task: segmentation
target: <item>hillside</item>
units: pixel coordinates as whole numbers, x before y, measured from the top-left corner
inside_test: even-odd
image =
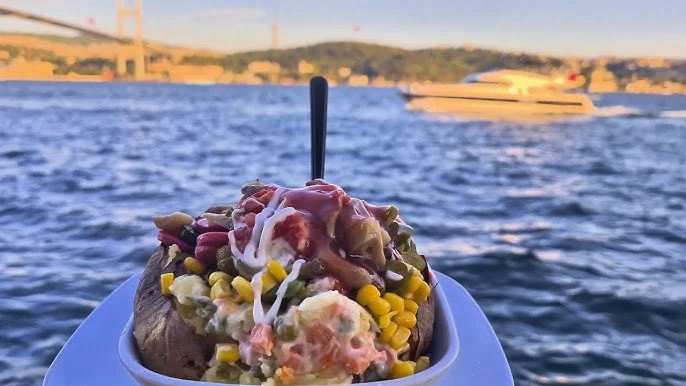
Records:
[[[639,78],[655,80],[659,82],[670,81],[686,83],[686,60],[615,58],[589,59],[568,58],[522,53],[505,52],[493,50],[467,47],[451,48],[431,48],[412,50],[359,42],[328,42],[314,45],[280,50],[271,50],[239,53],[218,57],[188,56],[184,58],[183,63],[201,65],[215,64],[235,72],[243,71],[251,61],[271,61],[281,64],[281,74],[298,78],[298,62],[304,60],[313,64],[316,72],[334,78],[338,77],[337,70],[341,67],[349,67],[353,73],[365,75],[372,79],[381,76],[390,81],[427,80],[445,82],[453,82],[461,80],[470,73],[498,68],[526,69],[543,73],[554,71],[577,71],[590,80],[592,71],[598,67],[606,67],[614,75],[619,84],[627,84]]]
[[[425,79],[441,81],[458,81],[471,72],[480,71],[500,67],[538,69],[543,70],[547,67],[556,67],[562,64],[561,58],[541,57],[535,55],[507,53],[490,50],[457,48],[409,50],[381,45],[355,42],[329,42],[314,45],[281,50],[258,51],[232,54],[219,58],[192,56],[184,58],[184,64],[216,64],[236,72],[242,71],[250,62],[266,60],[279,63],[284,74],[296,77],[299,60],[305,60],[313,64],[316,72],[336,78],[338,68],[349,67],[353,73],[366,75],[371,78],[382,76],[389,80],[396,81],[414,79]]]
[[[383,80],[378,83],[416,81],[457,82],[470,73],[498,68],[524,69],[547,74],[555,72],[562,74],[573,72],[583,75],[588,87],[596,78],[597,90],[609,90],[622,89],[632,84],[644,91],[656,86],[655,92],[662,92],[660,87],[686,89],[686,60],[673,60],[661,58],[598,58],[594,59],[570,58],[524,53],[507,52],[472,47],[434,48],[411,50],[369,43],[338,41],[285,49],[224,54],[209,50],[166,46],[168,54],[149,58],[151,68],[163,69],[156,79],[169,78],[170,65],[187,65],[182,70],[200,73],[208,70],[207,65],[216,66],[208,71],[244,74],[270,81],[303,80],[314,74],[320,74],[342,82],[348,75],[338,75],[345,73],[362,76],[370,80]],[[115,43],[82,36],[69,37],[52,35],[5,33],[0,32],[0,66],[18,60],[43,61],[55,64],[55,74],[100,74],[106,68],[113,68],[119,46]],[[264,73],[266,67],[272,73]]]

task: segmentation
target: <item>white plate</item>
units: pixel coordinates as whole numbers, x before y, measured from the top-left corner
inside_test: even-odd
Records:
[[[140,273],[130,278],[109,295],[82,323],[55,358],[44,379],[43,386],[80,386],[103,385],[137,386],[136,382],[121,365],[117,349],[119,338],[132,312],[134,295],[140,278]],[[447,276],[436,272],[439,283],[450,303],[460,342],[460,348],[457,360],[440,385],[451,386],[457,384],[464,386],[510,386],[514,385],[508,363],[497,338],[487,319],[469,293],[459,284]]]

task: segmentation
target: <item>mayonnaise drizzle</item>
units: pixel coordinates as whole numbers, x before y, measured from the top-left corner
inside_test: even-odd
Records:
[[[251,268],[261,268],[267,263],[267,257],[264,253],[264,249],[258,251],[259,244],[263,238],[262,235],[267,218],[273,215],[280,202],[281,197],[286,190],[284,187],[278,187],[267,205],[255,218],[255,222],[250,239],[245,248],[243,253],[237,248],[234,231],[229,232],[229,238],[232,254],[242,261]],[[270,221],[269,224],[274,224],[277,222]],[[271,235],[273,230],[267,233]]]
[[[280,308],[289,284],[293,281],[297,279],[301,267],[305,260],[299,259],[293,263],[291,271],[280,285],[277,291],[276,299],[265,315],[263,304],[261,303],[262,289],[262,276],[265,270],[260,271],[258,274],[254,275],[251,281],[251,286],[253,290],[254,297],[253,304],[253,317],[255,324],[264,323],[271,324]]]

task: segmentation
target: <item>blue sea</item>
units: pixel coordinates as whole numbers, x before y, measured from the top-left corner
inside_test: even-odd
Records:
[[[393,89],[336,87],[330,90],[326,178],[343,186],[351,194],[379,204],[394,203],[416,231],[418,246],[436,269],[453,277],[471,292],[491,322],[505,350],[517,385],[686,385],[686,96],[593,95],[600,112],[594,116],[563,121],[530,123],[474,120],[409,112]],[[254,86],[199,86],[152,84],[1,83],[0,97],[0,385],[39,385],[50,363],[81,321],[122,281],[141,270],[157,244],[151,216],[177,210],[198,214],[210,205],[234,202],[241,184],[254,179],[297,187],[309,179],[309,95],[306,87]]]

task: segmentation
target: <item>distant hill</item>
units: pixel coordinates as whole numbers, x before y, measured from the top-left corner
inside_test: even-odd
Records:
[[[382,78],[388,81],[418,81],[458,82],[470,73],[498,68],[522,69],[548,74],[553,72],[564,73],[573,71],[582,74],[588,83],[591,79],[593,71],[600,69],[599,74],[608,74],[620,87],[639,80],[647,80],[651,83],[675,82],[686,84],[686,60],[674,60],[658,58],[606,58],[586,59],[501,51],[474,47],[430,48],[411,50],[370,43],[339,41],[278,50],[268,50],[225,54],[210,50],[178,47],[160,44],[169,53],[169,57],[184,64],[199,65],[218,65],[235,73],[244,73],[251,62],[266,61],[279,63],[281,69],[280,76],[303,80],[310,75],[298,72],[298,62],[305,61],[312,65],[315,73],[326,76],[333,80],[340,79],[338,72],[341,68],[349,68],[353,74],[366,75],[369,79]],[[0,32],[0,50],[6,51],[4,60],[0,56],[0,66],[21,55],[25,55],[57,64],[57,72],[96,73],[106,66],[111,68],[118,49],[117,44],[106,40],[87,36],[67,36]],[[159,56],[152,60],[161,60]]]
[[[411,50],[375,44],[356,42],[328,42],[314,45],[278,50],[255,51],[231,54],[221,57],[187,56],[183,62],[189,64],[216,64],[236,72],[242,72],[251,61],[270,61],[279,63],[282,68],[282,74],[298,77],[297,67],[300,60],[305,60],[313,64],[317,73],[335,78],[339,67],[349,67],[353,73],[366,75],[371,78],[382,76],[391,81],[414,80],[428,80],[446,82],[454,82],[462,79],[470,73],[498,68],[523,69],[546,73],[556,70],[568,70],[575,69],[590,79],[591,72],[598,65],[607,65],[608,69],[615,74],[619,83],[627,83],[637,76],[644,78],[654,78],[661,81],[669,80],[686,83],[686,60],[665,60],[670,66],[642,66],[639,59],[621,58],[584,59],[499,51],[488,49],[466,47],[450,48],[431,48]]]
[[[196,56],[185,57],[184,62],[188,64],[217,64],[234,71],[242,71],[250,62],[265,60],[279,63],[287,75],[297,76],[298,61],[305,60],[315,65],[316,72],[334,77],[339,67],[349,67],[353,73],[368,75],[371,79],[381,75],[390,80],[425,79],[447,81],[458,81],[471,72],[487,70],[499,67],[536,69],[545,70],[546,67],[557,67],[563,64],[563,59],[525,54],[508,53],[484,49],[450,48],[435,48],[412,50],[374,44],[355,42],[328,42],[314,45],[280,50],[257,51],[232,54],[219,58]]]

